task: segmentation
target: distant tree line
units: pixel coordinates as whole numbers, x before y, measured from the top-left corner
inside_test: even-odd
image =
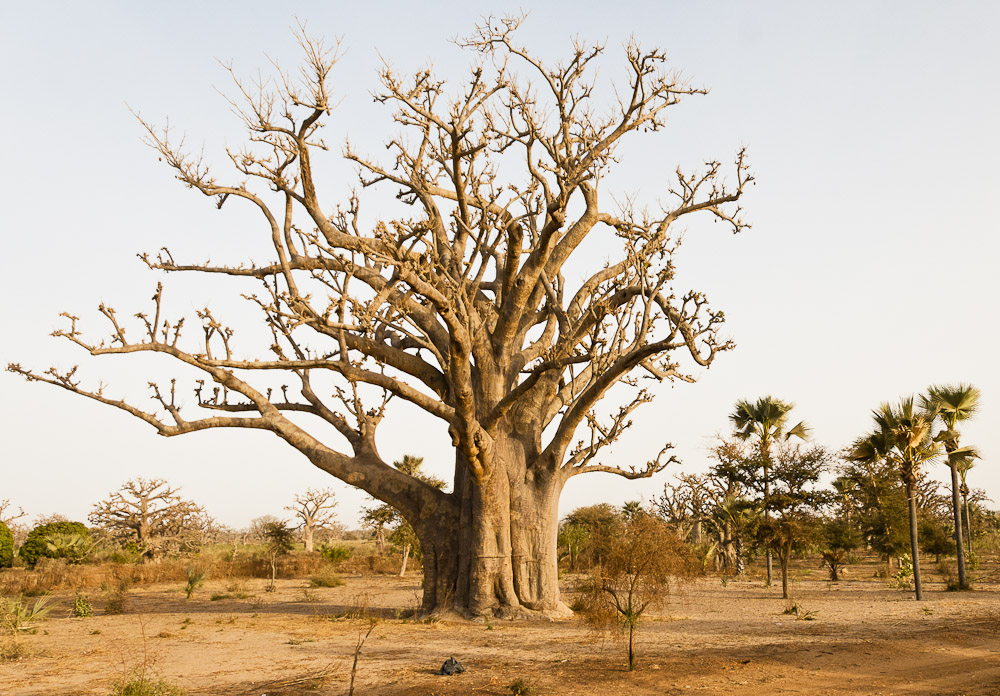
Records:
[[[954,555],[957,578],[952,579],[956,589],[968,587],[967,567],[978,567],[975,540],[996,539],[1000,529],[999,514],[986,508],[986,492],[969,487],[968,475],[979,455],[975,448],[960,445],[960,426],[977,411],[980,395],[974,386],[961,384],[930,387],[922,396],[904,398],[897,404],[883,404],[873,411],[873,429],[837,453],[808,442],[810,428],[802,422],[789,426],[793,405],[768,395],[756,401],[738,401],[730,417],[734,434],[720,438],[710,450],[712,464],[706,474],[677,474],[645,508],[634,501],[621,510],[602,504],[576,509],[562,520],[558,540],[562,565],[569,571],[584,570],[603,563],[601,540],[614,525],[618,516],[640,508],[662,520],[677,538],[688,544],[708,570],[735,577],[744,574],[747,561],[765,557],[766,581],[771,585],[771,556],[780,564],[783,596],[789,597],[788,563],[795,554],[816,554],[835,582],[862,550],[883,558],[884,574],[912,584],[918,599],[922,598],[920,553],[938,560]],[[949,466],[951,486],[945,487],[929,477],[930,465],[939,463]]]

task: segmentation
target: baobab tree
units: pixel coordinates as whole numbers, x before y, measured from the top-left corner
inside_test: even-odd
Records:
[[[629,42],[623,49],[624,76],[606,106],[600,103],[596,71],[605,47],[575,43],[565,61],[549,65],[516,41],[520,18],[488,19],[460,44],[477,56],[466,81],[453,91],[428,68],[406,77],[383,67],[376,100],[391,111],[401,132],[388,139],[384,162],[346,145],[344,155],[360,171],[360,190],[335,205],[316,172],[328,145],[319,135],[332,111],[331,80],[337,50],[299,32],[306,59],[299,77],[280,72],[274,82],[250,85],[236,78],[236,106],[249,133],[249,145],[229,152],[236,179],[229,184],[164,131],[143,120],[149,144],[183,184],[222,206],[240,202],[259,212],[264,234],[274,247],[271,262],[232,265],[178,261],[168,250],[142,257],[152,270],[226,277],[245,292],[247,279],[259,282],[258,294],[248,295],[271,334],[270,356],[254,356],[210,307],[197,312],[202,327],[197,343],[184,343],[181,320],[168,320],[162,285],[155,291],[152,312],[139,315],[140,336],[128,331],[113,308],[100,305],[112,333],[107,341],[86,339],[75,316],[56,334],[96,356],[153,352],[201,375],[195,404],[181,406],[176,381],[151,385],[154,412],[81,383],[78,370],[38,372],[13,363],[8,369],[131,413],[167,437],[213,428],[243,428],[271,432],[297,449],[314,465],[395,508],[412,526],[424,551],[423,610],[506,615],[567,612],[557,587],[557,501],[568,479],[582,473],[607,472],[634,479],[651,476],[671,461],[669,444],[642,465],[605,464],[600,455],[628,429],[632,412],[653,398],[642,379],[695,381],[683,364],[705,369],[734,344],[718,335],[724,319],[699,291],[673,288],[679,223],[701,213],[738,232],[746,227],[738,204],[751,179],[743,150],[737,153],[728,183],[721,162],[673,173],[648,210],[601,188],[622,154],[619,144],[642,137],[653,138],[682,98],[705,93],[667,70],[665,53]],[[446,493],[390,465],[379,453],[375,435],[392,399],[408,401],[442,424],[456,449],[451,491]],[[394,194],[405,207],[405,216],[363,215],[365,200],[385,205],[380,190]],[[305,414],[334,428],[339,440],[309,426]],[[601,261],[590,257],[583,242],[601,247]],[[615,405],[602,401],[613,389]]]
[[[317,530],[329,528],[335,524],[335,512],[336,502],[333,489],[315,489],[309,488],[305,493],[294,495],[294,505],[284,508],[294,513],[300,523],[300,527],[302,531],[305,551],[311,553],[314,549],[314,535]]]
[[[144,560],[156,560],[168,545],[179,548],[197,541],[197,536],[208,528],[211,522],[203,508],[176,495],[179,489],[169,486],[165,480],[136,478],[128,481],[117,491],[95,505],[89,517],[91,523],[107,530],[119,540],[136,544]]]

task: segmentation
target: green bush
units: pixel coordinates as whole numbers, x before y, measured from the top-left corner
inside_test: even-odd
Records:
[[[352,550],[349,547],[341,545],[330,545],[322,544],[319,550],[323,558],[334,563],[345,560],[351,557]]]
[[[13,536],[6,523],[0,522],[0,568],[11,568],[13,560]]]
[[[79,618],[84,618],[92,616],[93,610],[92,604],[86,596],[77,591],[74,601],[72,611],[73,616]]]
[[[41,557],[56,558],[61,557],[59,548],[53,549],[47,543],[52,535],[81,535],[89,538],[89,532],[83,523],[77,522],[61,521],[38,526],[31,530],[20,550],[19,554],[26,564],[33,566]]]

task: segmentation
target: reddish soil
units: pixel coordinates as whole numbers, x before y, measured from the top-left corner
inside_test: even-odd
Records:
[[[938,583],[930,583],[923,603],[876,580],[854,580],[833,584],[816,580],[795,581],[792,596],[815,620],[800,620],[786,613],[779,587],[765,588],[760,581],[720,583],[718,579],[704,579],[679,589],[640,629],[638,671],[625,672],[622,643],[594,636],[582,621],[419,622],[399,618],[419,603],[419,577],[348,577],[343,587],[306,589],[307,580],[282,580],[276,593],[263,593],[264,580],[246,581],[251,598],[210,601],[211,594],[225,592],[225,581],[211,582],[188,601],[175,583],[133,590],[128,614],[104,616],[102,599],[94,593],[95,617],[68,618],[72,593],[57,593],[58,605],[36,634],[19,638],[29,656],[0,662],[0,695],[107,695],[116,676],[142,666],[193,695],[288,696],[347,693],[354,648],[367,620],[351,615],[360,606],[380,619],[358,659],[356,695],[510,694],[509,684],[520,677],[535,687],[537,694],[724,694],[728,696],[767,694],[865,694],[1000,695],[1000,585],[980,584],[974,592],[949,593]],[[458,658],[469,671],[449,678],[433,673],[449,655]]]

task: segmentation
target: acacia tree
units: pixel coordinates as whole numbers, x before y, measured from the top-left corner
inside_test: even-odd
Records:
[[[620,515],[606,532],[611,534],[597,536],[595,542],[600,548],[601,562],[590,569],[589,578],[581,585],[583,609],[585,619],[599,630],[621,631],[626,643],[628,671],[636,668],[635,634],[647,609],[665,600],[672,581],[694,576],[695,566],[686,547],[668,528],[664,520],[640,510],[632,516]]]
[[[905,552],[908,542],[906,534],[907,524],[907,507],[906,494],[895,464],[884,456],[889,447],[881,433],[872,433],[855,441],[843,454],[843,462],[833,485],[837,491],[849,490],[857,501],[853,509],[845,506],[845,518],[857,526],[866,544],[882,556],[886,566],[886,577],[891,573],[891,558]],[[850,455],[862,444],[870,456],[859,459]]]
[[[304,550],[308,552],[314,551],[314,536],[316,531],[320,529],[329,528],[335,524],[335,516],[334,509],[336,505],[333,489],[315,489],[309,488],[305,493],[294,495],[294,505],[284,508],[294,513],[298,517],[303,534]]]
[[[792,551],[806,548],[816,527],[815,512],[829,499],[825,492],[815,489],[821,476],[829,467],[830,456],[826,449],[820,446],[814,446],[804,449],[800,446],[786,443],[778,448],[772,460],[772,490],[764,511],[770,512],[761,528],[760,533],[765,543],[777,553],[782,573],[782,598],[789,599],[788,569]]]
[[[179,489],[171,487],[165,480],[136,478],[128,481],[106,499],[97,503],[88,517],[91,523],[107,530],[119,540],[134,542],[145,560],[155,560],[166,546],[180,547],[194,542],[197,535],[207,529],[211,523],[203,508],[192,502],[183,500],[177,494]]]
[[[717,463],[710,468],[707,490],[711,503],[711,514],[710,523],[714,528],[718,546],[718,552],[715,559],[717,568],[741,576],[745,572],[744,541],[753,537],[760,522],[760,507],[751,497],[752,489],[747,483],[743,471],[745,462],[754,458],[740,439],[721,440],[710,449],[710,454]]]
[[[466,81],[452,92],[428,69],[406,78],[384,67],[376,100],[389,109],[402,132],[387,141],[387,161],[369,158],[347,145],[343,154],[360,169],[361,194],[345,196],[339,208],[318,179],[316,164],[328,147],[319,134],[333,107],[330,82],[337,51],[299,33],[306,58],[300,79],[281,72],[271,86],[237,82],[235,104],[250,134],[248,146],[229,154],[237,176],[228,184],[163,131],[145,122],[149,143],[182,183],[222,205],[238,200],[257,210],[274,255],[269,263],[222,265],[175,260],[168,250],[142,257],[153,270],[259,280],[262,291],[251,297],[273,337],[270,357],[237,358],[234,333],[208,308],[199,312],[203,340],[190,345],[181,341],[182,322],[166,320],[162,288],[157,287],[153,312],[140,315],[144,333],[128,334],[112,307],[99,307],[112,329],[109,343],[85,339],[74,316],[58,334],[96,356],[151,352],[178,362],[215,388],[198,386],[196,407],[180,406],[175,383],[151,386],[156,412],[83,386],[74,370],[38,372],[13,364],[8,369],[126,411],[168,436],[221,427],[265,430],[288,442],[318,467],[395,508],[412,524],[424,551],[424,611],[451,607],[470,614],[566,611],[557,590],[557,502],[570,476],[603,471],[634,479],[650,476],[667,465],[669,445],[644,465],[627,468],[602,463],[599,454],[628,428],[630,413],[653,398],[639,379],[692,381],[681,361],[705,368],[733,344],[718,337],[724,314],[711,309],[703,293],[673,289],[676,224],[702,212],[738,232],[745,227],[737,204],[751,179],[743,151],[738,152],[729,184],[718,161],[676,176],[658,195],[659,209],[641,210],[601,189],[624,141],[663,128],[668,113],[687,95],[705,94],[668,71],[663,51],[624,46],[625,77],[606,106],[599,103],[596,70],[605,48],[576,43],[562,63],[545,63],[515,41],[520,18],[489,19],[460,45],[478,55]],[[452,491],[446,493],[389,465],[379,454],[375,436],[390,399],[407,400],[441,422],[456,448]],[[366,188],[394,193],[407,207],[404,215],[368,221],[361,213]],[[332,441],[299,416],[306,413],[334,427],[341,439]],[[592,263],[581,244],[600,243],[605,263]],[[597,410],[613,388],[620,402]],[[277,390],[276,371],[291,383]]]

